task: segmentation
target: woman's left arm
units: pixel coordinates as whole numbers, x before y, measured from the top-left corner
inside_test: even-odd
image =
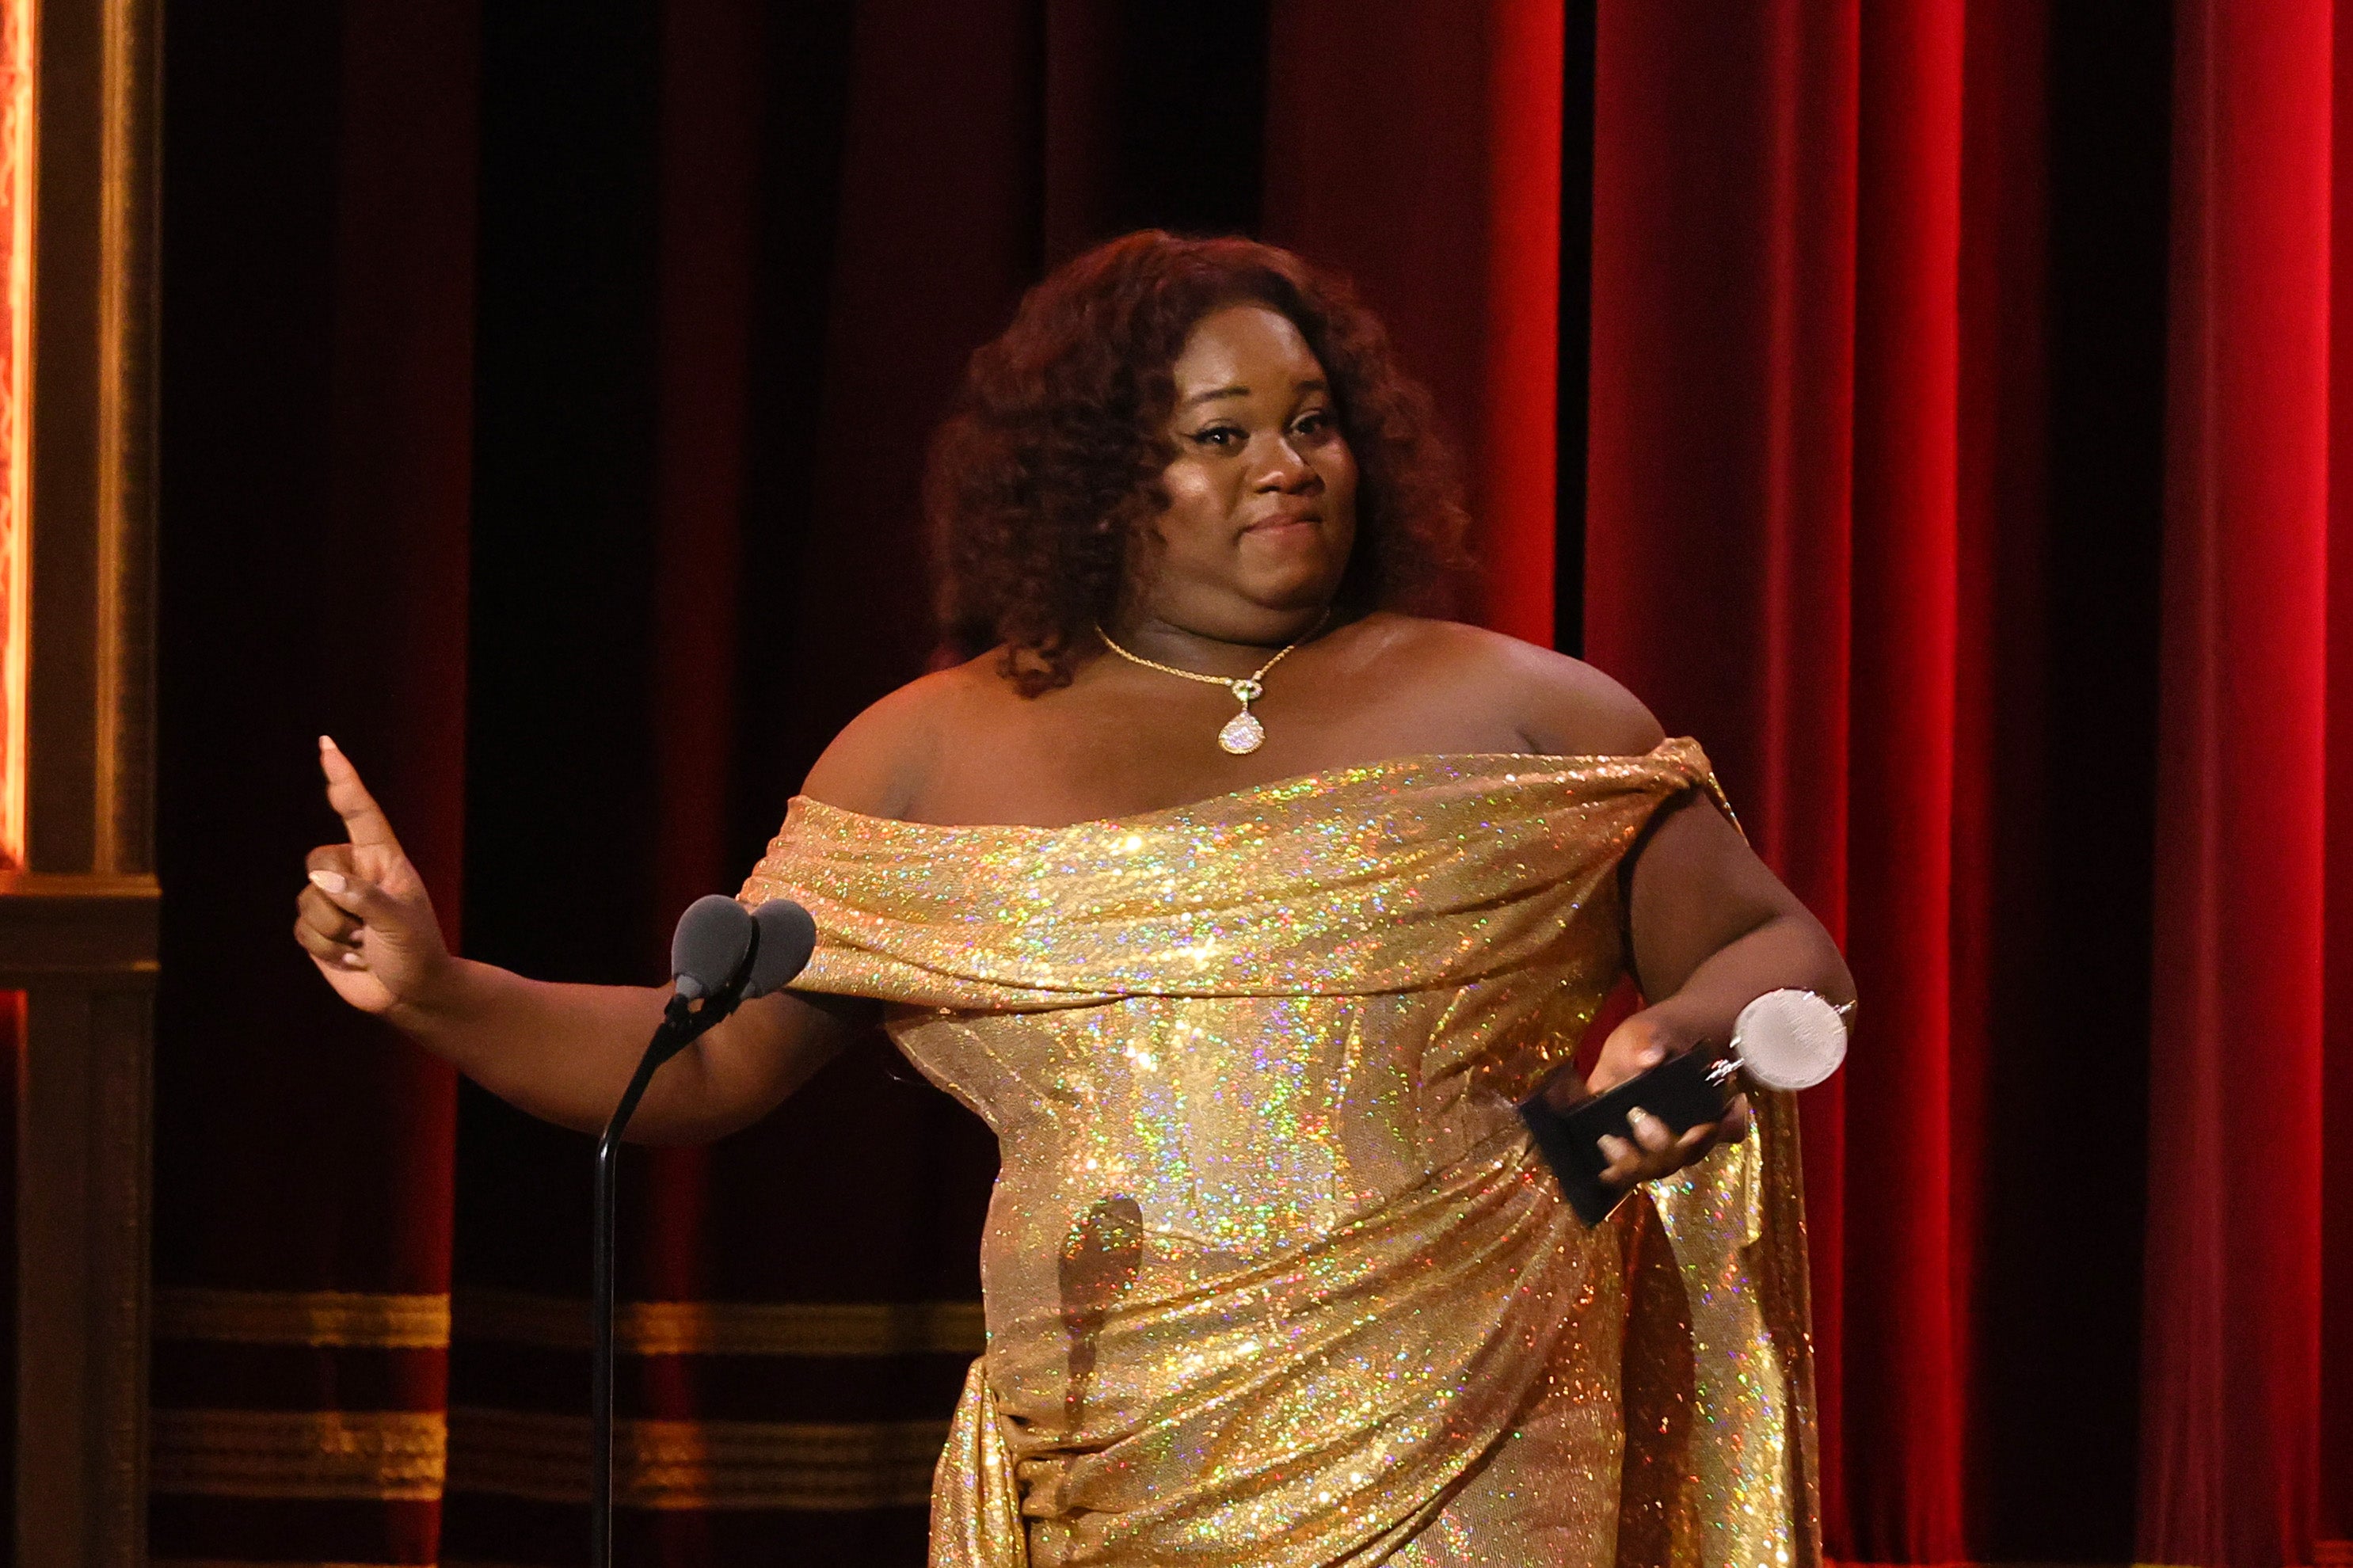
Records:
[[[1759,994],[1785,987],[1814,991],[1837,1006],[1854,1001],[1853,977],[1824,927],[1760,860],[1731,823],[1695,792],[1661,809],[1670,812],[1641,846],[1631,873],[1630,923],[1636,978],[1651,1004],[1628,1018],[1608,1037],[1588,1087],[1595,1093],[1702,1042],[1728,1040],[1740,1010]],[[1746,1131],[1746,1106],[1738,1102],[1722,1123],[1694,1128],[1678,1141],[1655,1119],[1635,1122],[1640,1148],[1613,1138],[1603,1142],[1613,1161],[1609,1178],[1620,1184],[1656,1178],[1697,1159],[1720,1138],[1736,1138]]]
[[[1658,807],[1663,813],[1633,852],[1628,917],[1634,976],[1651,1004],[1611,1032],[1586,1087],[1595,1094],[1704,1041],[1726,1041],[1740,1011],[1757,995],[1784,987],[1811,990],[1841,1007],[1854,999],[1853,981],[1834,942],[1818,921],[1757,857],[1732,822],[1696,787]],[[1654,749],[1664,736],[1657,719],[1618,681],[1577,659],[1466,627],[1454,639],[1493,684],[1462,678],[1454,686],[1504,693],[1525,750],[1546,754],[1639,756]],[[1618,1185],[1662,1176],[1696,1160],[1719,1139],[1737,1139],[1747,1128],[1747,1107],[1737,1100],[1723,1122],[1697,1126],[1678,1141],[1655,1119],[1635,1121],[1639,1146],[1614,1138],[1602,1141],[1613,1162],[1605,1176]],[[1575,1095],[1574,1074],[1564,1074],[1546,1093],[1561,1109],[1560,1094]]]

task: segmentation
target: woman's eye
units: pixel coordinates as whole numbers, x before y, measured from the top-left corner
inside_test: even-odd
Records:
[[[1302,415],[1293,424],[1293,431],[1303,436],[1319,437],[1328,434],[1334,426],[1330,411],[1318,409]]]
[[[1243,437],[1241,431],[1230,426],[1214,426],[1195,434],[1192,438],[1200,445],[1220,450],[1228,450],[1242,443]]]

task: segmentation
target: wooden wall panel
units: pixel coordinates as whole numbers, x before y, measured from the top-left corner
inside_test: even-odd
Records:
[[[26,1032],[18,1082],[16,1560],[20,1568],[131,1567],[143,1559],[152,1034],[157,889],[152,872],[153,375],[158,7],[156,0],[19,0],[32,22],[35,201],[31,228],[29,427],[29,647],[24,649],[23,864],[0,875],[0,984],[26,991]]]

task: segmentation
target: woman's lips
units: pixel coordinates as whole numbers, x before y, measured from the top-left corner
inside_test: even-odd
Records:
[[[1244,531],[1250,534],[1282,534],[1303,529],[1313,529],[1321,523],[1320,514],[1310,513],[1281,514],[1250,525]]]

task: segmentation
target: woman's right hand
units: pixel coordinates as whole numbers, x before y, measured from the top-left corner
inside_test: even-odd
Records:
[[[344,824],[349,842],[318,847],[307,858],[310,885],[299,895],[294,936],[340,996],[363,1011],[378,1014],[422,1005],[445,980],[453,963],[422,880],[404,853],[390,826],[349,761],[330,738],[322,736],[319,753],[330,803]]]

